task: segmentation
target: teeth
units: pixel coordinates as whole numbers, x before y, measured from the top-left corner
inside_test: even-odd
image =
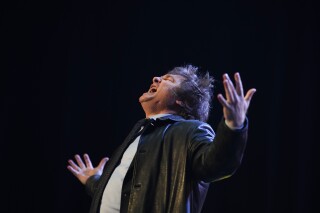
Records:
[[[151,88],[149,91],[149,93],[155,93],[156,91],[156,89],[155,88]]]

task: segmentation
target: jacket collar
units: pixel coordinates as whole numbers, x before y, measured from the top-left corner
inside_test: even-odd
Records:
[[[170,114],[172,115],[169,115],[158,118],[156,119],[163,121],[168,121],[166,120],[173,121],[183,121],[185,120],[182,116],[178,115]]]

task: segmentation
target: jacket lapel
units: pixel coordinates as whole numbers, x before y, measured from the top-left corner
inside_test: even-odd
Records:
[[[106,183],[108,182],[112,173],[118,164],[124,152],[130,143],[131,142],[135,139],[137,134],[146,121],[146,119],[140,119],[135,125],[129,134],[121,145],[117,148],[115,152],[105,166],[104,171],[100,178],[96,193],[94,195],[92,204],[90,210],[90,212],[97,212],[98,209],[100,205],[100,201],[105,188]]]

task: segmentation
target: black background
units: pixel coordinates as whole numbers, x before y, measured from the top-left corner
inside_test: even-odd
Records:
[[[248,115],[250,125],[248,146],[241,166],[233,177],[212,184],[202,213],[261,212],[316,212],[318,153],[319,147],[316,135],[318,128],[317,109],[319,66],[319,9],[315,1],[255,0],[194,1],[190,0],[168,1],[141,0],[121,1],[20,1],[1,2],[1,63],[3,106],[1,117],[1,195],[1,212],[88,212],[90,201],[79,181],[66,169],[67,161],[75,154],[89,153],[95,165],[105,156],[110,156],[115,148],[119,145],[136,121],[145,116],[138,102],[139,96],[149,88],[153,76],[161,75],[174,67],[191,63],[204,71],[208,71],[217,79],[215,93],[223,92],[221,81],[222,74],[240,72],[246,90],[255,87],[257,91],[252,100]],[[220,105],[215,98],[209,122],[215,128],[222,115]]]

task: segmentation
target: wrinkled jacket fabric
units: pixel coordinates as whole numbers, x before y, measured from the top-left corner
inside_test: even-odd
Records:
[[[189,212],[196,213],[200,212],[205,199],[210,182],[216,181],[231,176],[239,166],[246,146],[248,124],[247,119],[243,128],[239,130],[232,130],[227,127],[223,119],[218,126],[216,134],[208,124],[197,120],[186,120],[179,116],[171,115],[156,119],[156,120],[145,127],[141,136],[136,154],[123,183],[120,212],[133,213],[184,213]],[[102,195],[105,187],[113,171],[119,163],[124,152],[128,146],[136,137],[135,132],[139,129],[143,121],[141,120],[135,126],[123,143],[114,154],[107,163],[101,176],[91,176],[86,183],[86,190],[93,198],[90,210],[90,213],[95,213],[99,212]]]

